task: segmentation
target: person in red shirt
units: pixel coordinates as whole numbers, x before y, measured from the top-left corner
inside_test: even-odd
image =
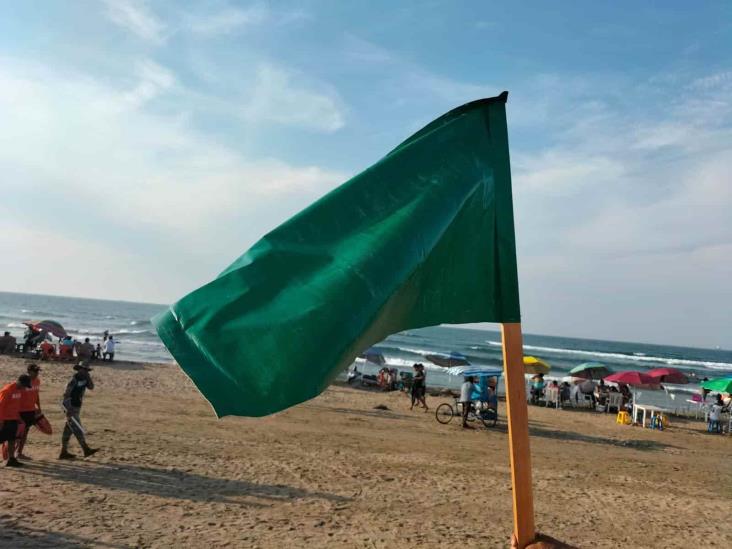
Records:
[[[0,443],[7,442],[8,446],[8,458],[6,466],[13,467],[18,467],[22,465],[15,457],[15,441],[20,417],[19,412],[23,388],[31,388],[31,378],[25,374],[20,376],[16,382],[5,385],[0,391]]]
[[[36,364],[29,364],[27,367],[27,373],[31,380],[31,388],[23,388],[19,412],[21,421],[25,422],[25,429],[22,436],[17,444],[17,458],[22,459],[31,459],[22,453],[31,427],[36,424],[37,418],[41,415],[41,411],[39,394],[41,381],[39,377],[40,369]]]

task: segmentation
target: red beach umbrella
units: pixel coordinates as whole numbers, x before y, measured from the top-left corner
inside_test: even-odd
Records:
[[[647,372],[647,375],[656,379],[659,383],[682,384],[687,384],[690,382],[688,377],[684,373],[677,369],[664,367],[651,370]]]
[[[605,381],[628,385],[638,387],[658,386],[660,382],[657,378],[652,377],[647,374],[637,371],[624,371],[609,375],[604,378]]]
[[[61,324],[56,321],[52,320],[43,320],[36,322],[24,322],[24,324],[28,326],[34,330],[34,331],[41,332],[41,331],[50,333],[58,337],[62,338],[68,336],[66,331]]]

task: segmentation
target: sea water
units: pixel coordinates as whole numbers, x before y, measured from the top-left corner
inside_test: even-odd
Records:
[[[61,323],[71,335],[78,339],[89,337],[93,345],[101,341],[105,330],[117,339],[116,358],[123,360],[157,362],[173,362],[172,358],[158,337],[150,321],[151,317],[166,309],[164,305],[0,292],[0,326],[20,339],[24,330],[23,321],[52,319]],[[668,366],[682,370],[696,380],[732,375],[732,351],[723,350],[524,334],[524,354],[539,357],[552,365],[551,377],[560,379],[572,368],[584,362],[592,361],[601,362],[616,371],[627,370],[645,371],[654,368]],[[473,365],[500,368],[502,363],[500,335],[497,331],[490,331],[441,326],[402,332],[389,337],[376,346],[386,357],[388,366],[407,372],[416,361],[426,365],[428,386],[457,388],[462,381],[461,376],[448,374],[444,368],[430,364],[424,355],[456,351],[466,356]],[[683,394],[698,390],[698,385],[694,383],[683,387],[672,387],[673,391]],[[645,391],[644,396],[661,405],[659,398],[666,393]],[[367,364],[366,373],[376,373],[380,367]]]

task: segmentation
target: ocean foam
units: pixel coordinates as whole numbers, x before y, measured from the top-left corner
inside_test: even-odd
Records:
[[[628,354],[558,348],[528,345],[524,345],[525,350],[539,351],[563,354],[598,357],[610,359],[618,359],[634,362],[663,364],[671,366],[685,367],[689,369],[702,367],[717,370],[732,370],[732,363],[728,363],[708,361],[700,361],[696,360],[649,356],[639,353]],[[488,340],[488,343],[495,346],[501,346],[500,342]]]

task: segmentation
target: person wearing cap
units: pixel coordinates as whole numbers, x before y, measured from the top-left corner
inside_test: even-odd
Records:
[[[6,466],[11,467],[20,467],[22,464],[15,458],[15,445],[20,417],[19,412],[23,388],[31,388],[31,380],[28,375],[24,374],[19,377],[17,381],[6,385],[0,390],[0,443],[7,442],[8,448],[8,457]]]
[[[62,448],[58,459],[74,459],[76,456],[68,451],[68,445],[72,434],[75,436],[83,451],[84,457],[91,456],[99,450],[88,446],[85,439],[85,434],[80,419],[80,414],[84,395],[87,389],[94,390],[94,385],[90,374],[91,368],[84,361],[74,366],[76,372],[68,384],[64,393],[62,405],[66,414],[66,422],[62,435]]]
[[[39,377],[40,369],[36,364],[29,364],[27,367],[28,376],[31,380],[31,388],[23,388],[19,412],[21,421],[25,424],[25,429],[17,445],[17,458],[24,459],[31,459],[22,453],[31,427],[36,424],[37,418],[41,415],[41,411],[39,394],[41,381]]]

